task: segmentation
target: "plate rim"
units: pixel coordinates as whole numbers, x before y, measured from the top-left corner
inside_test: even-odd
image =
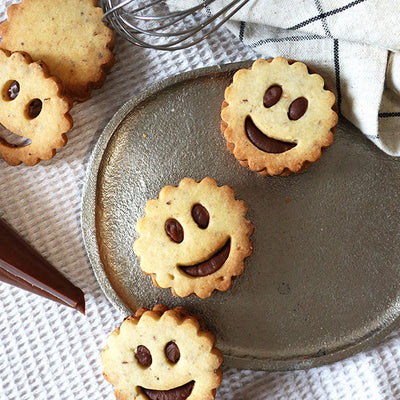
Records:
[[[106,275],[100,257],[96,233],[95,213],[98,172],[105,152],[113,134],[129,113],[138,105],[158,92],[172,85],[193,79],[217,73],[232,72],[241,68],[248,68],[255,60],[247,60],[239,62],[218,65],[196,69],[170,76],[151,85],[124,103],[105,126],[92,149],[87,165],[83,182],[80,221],[83,243],[91,268],[102,291],[110,303],[124,316],[132,314],[132,310],[125,305],[113,288]],[[233,368],[273,371],[284,371],[306,369],[327,365],[350,357],[367,350],[381,343],[384,338],[400,326],[400,310],[398,316],[381,329],[370,332],[360,340],[350,344],[331,353],[309,356],[269,359],[260,359],[253,357],[244,357],[224,354],[224,363]]]
[[[250,59],[244,61],[199,68],[176,74],[168,77],[148,86],[142,91],[125,102],[114,114],[104,128],[96,141],[89,158],[87,165],[83,182],[80,220],[82,236],[85,250],[96,279],[106,297],[115,308],[123,315],[127,315],[132,312],[122,301],[109,282],[101,262],[96,237],[95,219],[96,191],[94,184],[91,180],[94,171],[97,176],[103,157],[103,155],[115,131],[129,113],[142,102],[149,98],[153,95],[171,85],[202,76],[206,76],[212,73],[226,72],[249,67],[256,59]],[[97,245],[92,245],[94,240]],[[92,212],[89,211],[92,205]]]

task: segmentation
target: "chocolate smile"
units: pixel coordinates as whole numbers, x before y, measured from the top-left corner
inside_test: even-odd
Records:
[[[207,260],[197,264],[189,266],[178,266],[183,272],[191,276],[195,277],[199,277],[206,276],[212,274],[221,268],[229,256],[230,252],[230,244],[231,240],[229,238],[223,247]]]
[[[19,135],[15,134],[4,127],[4,126],[0,125],[0,143],[16,148],[20,147],[24,147],[32,143],[32,140]]]
[[[156,390],[148,389],[140,387],[145,396],[151,400],[186,400],[190,395],[192,391],[195,382],[191,380],[191,382],[176,388],[168,390]]]
[[[255,146],[262,151],[269,153],[283,153],[291,149],[298,144],[294,143],[286,142],[271,138],[265,135],[254,123],[251,117],[247,117],[245,121],[245,128],[246,134],[251,143]]]

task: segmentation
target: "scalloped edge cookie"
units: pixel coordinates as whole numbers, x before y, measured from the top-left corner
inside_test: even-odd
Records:
[[[178,307],[171,309],[162,304],[158,304],[151,309],[141,307],[134,315],[126,317],[121,325],[110,334],[105,347],[101,354],[101,361],[104,368],[103,375],[106,380],[115,386],[115,395],[118,400],[149,400],[144,391],[168,390],[175,388],[183,383],[195,381],[191,391],[185,400],[211,400],[215,398],[217,387],[222,383],[222,373],[221,366],[223,358],[221,351],[216,347],[216,336],[207,329],[201,317],[191,313],[183,307]],[[164,345],[172,341],[177,344],[181,356],[175,365],[168,360]],[[150,362],[144,366],[137,354],[139,347],[146,346],[146,351],[151,355]],[[188,363],[187,367],[178,364],[182,361]],[[200,365],[201,361],[206,361],[206,365]],[[143,381],[138,382],[139,376]],[[146,385],[145,390],[142,385]]]
[[[41,160],[49,160],[56,154],[56,150],[66,145],[67,141],[66,133],[73,127],[73,120],[69,113],[73,100],[63,95],[63,87],[61,82],[57,77],[51,76],[45,62],[33,62],[30,56],[23,52],[11,52],[0,49],[0,88],[1,92],[0,103],[0,123],[8,130],[22,137],[30,139],[31,143],[25,146],[16,147],[0,137],[0,156],[9,164],[14,166],[23,163],[29,166],[33,166]],[[40,114],[34,118],[30,118],[27,111],[30,103],[33,99],[38,99],[42,102]],[[7,84],[12,81],[17,81],[20,86],[19,92],[16,98],[12,100],[6,97]]]
[[[229,185],[218,186],[216,180],[210,177],[205,178],[198,182],[191,178],[186,177],[181,180],[178,186],[169,185],[161,189],[158,199],[149,200],[145,205],[144,216],[137,221],[136,228],[139,237],[134,243],[134,252],[138,256],[141,268],[144,273],[151,276],[155,286],[163,288],[171,288],[173,294],[180,297],[185,297],[193,293],[202,299],[211,296],[214,290],[225,291],[231,287],[233,277],[241,275],[245,268],[244,260],[252,253],[253,247],[249,239],[255,229],[253,223],[246,219],[247,207],[244,201],[235,199],[235,193]],[[170,219],[177,219],[184,233],[183,239],[179,244],[167,236],[165,223]],[[198,227],[190,211],[199,203],[206,208],[210,214],[207,228]],[[221,256],[219,268],[205,275],[203,270],[201,275],[187,269],[202,264],[204,269],[208,267],[203,265],[217,256],[225,251],[225,258]]]
[[[67,94],[75,100],[83,101],[89,98],[93,89],[100,88],[103,84],[107,73],[115,62],[112,52],[114,41],[114,34],[101,19],[104,13],[95,0],[24,0],[20,3],[11,5],[7,11],[8,19],[0,24],[1,48],[13,51],[24,51],[30,54],[33,60],[41,60],[45,62],[53,75],[58,76],[63,83]]]
[[[225,89],[225,97],[221,109],[221,130],[226,140],[227,149],[234,155],[241,165],[265,176],[272,175],[279,175],[284,176],[293,173],[298,173],[320,158],[322,153],[332,142],[338,119],[335,97],[333,93],[320,75],[303,63],[281,57],[267,60],[261,59],[256,60],[250,68],[238,70],[234,75],[232,84]],[[245,126],[246,120],[253,112],[258,116],[258,125],[264,125],[266,130],[276,136],[271,139],[290,145],[288,150],[275,154],[264,151],[256,147],[248,138]],[[303,93],[308,99],[308,106],[306,116],[308,125],[302,126],[305,122],[301,117],[297,120],[290,120],[288,111],[292,102]],[[271,86],[282,86],[282,94],[278,101],[267,109],[263,103],[263,96]],[[308,84],[313,90],[312,95],[304,92],[303,83],[307,78]],[[286,90],[284,81],[293,87],[290,91],[297,94],[292,99]],[[311,128],[316,130],[317,136],[305,137]],[[321,107],[316,98],[322,99],[325,104]],[[267,114],[275,123],[269,122],[264,118]],[[252,96],[257,97],[257,102],[249,100]],[[301,140],[293,132],[296,128]],[[276,133],[280,129],[285,132],[281,135]],[[279,74],[282,69],[280,79],[276,78]],[[295,79],[300,83],[292,84]],[[251,93],[246,93],[247,88]],[[274,111],[276,116],[271,116]],[[264,128],[259,128],[262,133]]]

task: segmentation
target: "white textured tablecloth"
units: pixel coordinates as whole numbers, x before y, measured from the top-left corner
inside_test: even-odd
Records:
[[[74,128],[69,133],[69,143],[51,160],[30,168],[24,166],[10,167],[0,159],[0,217],[7,221],[57,268],[85,292],[87,316],[68,308],[0,282],[0,400],[114,399],[113,387],[103,379],[99,355],[110,332],[121,323],[122,318],[106,299],[95,279],[83,247],[80,223],[80,208],[85,170],[95,142],[107,122],[123,103],[149,85],[170,75],[194,68],[246,59],[255,55],[224,28],[216,35],[194,48],[172,53],[159,52],[137,48],[118,38],[115,45],[116,64],[109,75],[103,88],[94,92],[91,100],[73,107]],[[394,332],[378,347],[335,364],[305,371],[271,373],[225,369],[223,382],[217,393],[217,400],[340,399],[358,400],[375,399],[400,399],[400,332]],[[6,7],[13,1],[0,1],[0,19]]]

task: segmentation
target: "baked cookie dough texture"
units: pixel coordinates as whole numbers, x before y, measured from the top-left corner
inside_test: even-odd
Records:
[[[211,400],[215,398],[216,388],[220,385],[222,378],[222,372],[220,368],[222,361],[222,354],[215,346],[215,336],[205,328],[204,324],[200,317],[191,315],[187,310],[182,307],[170,309],[163,305],[157,305],[151,310],[144,308],[138,310],[135,315],[127,317],[119,328],[111,333],[101,358],[104,369],[104,378],[115,386],[115,395],[118,400],[165,400],[169,399],[190,400]]]
[[[101,87],[106,77],[106,73],[114,63],[114,58],[112,52],[114,37],[113,33],[102,20],[103,12],[96,0],[22,0],[21,3],[11,5],[7,10],[8,19],[0,25],[0,35],[3,39],[0,43],[0,48],[12,51],[23,51],[28,53],[34,61],[40,60],[46,63],[52,74],[60,78],[64,85],[67,95],[75,100],[84,101],[90,96],[92,89]]]
[[[43,62],[33,62],[28,54],[20,52],[11,53],[7,51],[0,50],[0,122],[5,128],[31,143],[18,147],[13,145],[0,137],[0,156],[11,165],[17,165],[21,163],[28,165],[34,165],[41,160],[48,160],[56,154],[56,149],[64,146],[67,142],[66,132],[72,127],[72,119],[69,113],[72,106],[72,101],[63,95],[62,85],[58,78],[51,76],[47,67]]]
[[[134,250],[139,259],[142,271],[151,276],[155,285],[162,288],[171,288],[173,294],[182,297],[195,293],[198,297],[205,298],[211,296],[213,290],[227,291],[231,285],[232,277],[242,274],[245,268],[244,259],[250,255],[253,248],[249,238],[253,232],[253,224],[245,218],[247,207],[243,201],[235,200],[234,190],[228,185],[219,187],[213,178],[208,177],[198,182],[191,178],[183,178],[178,186],[166,186],[160,191],[158,199],[151,199],[146,204],[143,217],[138,220],[136,227],[139,237],[134,243]]]
[[[287,175],[293,172],[297,173],[320,158],[322,151],[332,143],[334,131],[338,118],[335,108],[335,96],[328,88],[322,77],[300,62],[289,61],[281,57],[268,60],[259,59],[248,69],[241,69],[235,73],[232,84],[225,90],[225,99],[222,105],[221,116],[222,120],[221,129],[225,137],[228,149],[239,161],[242,165],[263,175]]]

